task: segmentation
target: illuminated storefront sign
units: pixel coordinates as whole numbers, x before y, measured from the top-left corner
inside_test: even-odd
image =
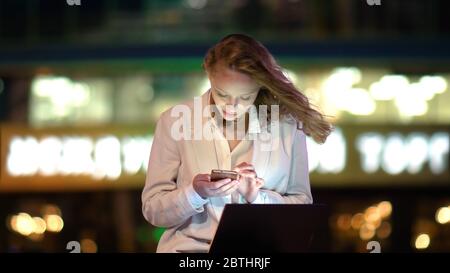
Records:
[[[413,132],[409,134],[403,134],[399,132],[391,132],[386,135],[381,133],[371,132],[364,133],[357,135],[354,145],[349,147],[342,130],[337,128],[327,140],[327,142],[323,145],[316,144],[312,139],[308,139],[308,145],[309,167],[310,172],[316,172],[322,174],[329,173],[338,174],[344,172],[347,164],[347,150],[354,148],[358,154],[359,160],[359,167],[365,174],[371,174],[380,171],[390,175],[397,175],[402,173],[417,174],[428,168],[433,175],[439,175],[448,171],[449,139],[449,133],[445,132],[436,132],[428,135],[418,132]]]
[[[141,171],[145,173],[147,167],[151,144],[152,137],[128,136],[121,138],[111,135],[107,135],[94,139],[88,136],[65,136],[61,137],[53,136],[49,136],[38,139],[32,136],[14,137],[10,140],[6,162],[6,169],[9,176],[27,176],[40,175],[44,176],[65,175],[85,175],[90,176],[95,179],[105,179],[114,180],[119,178],[123,172],[129,175],[134,175]]]
[[[374,173],[381,169],[388,174],[395,175],[405,172],[412,174],[418,174],[428,167],[432,174],[437,175],[444,173],[448,168],[449,142],[449,134],[444,132],[437,132],[429,136],[419,132],[414,132],[405,136],[394,132],[387,136],[377,133],[366,133],[358,137],[356,145],[357,149],[361,155],[361,168],[367,173]]]
[[[23,127],[1,126],[1,163],[0,190],[62,190],[121,187],[141,187],[145,178],[152,141],[152,135],[146,127],[120,128],[62,128],[34,129]]]
[[[450,133],[448,128],[425,126],[412,128],[398,126],[376,128],[367,126],[343,126],[335,130],[324,145],[319,145],[308,139],[309,168],[311,175],[311,183],[320,186],[346,186],[357,185],[361,186],[384,185],[400,185],[404,186],[421,185],[435,186],[440,185],[450,185],[449,158]]]
[[[26,188],[28,184],[36,187],[36,180],[43,186],[50,180],[52,185],[64,184],[64,189],[71,189],[74,184],[90,187],[88,183],[104,183],[105,187],[115,184],[119,184],[125,187],[141,187],[144,183],[152,141],[152,137],[145,128],[130,130],[111,130],[107,128],[92,130],[67,129],[56,132],[46,130],[36,131],[25,129],[18,130],[14,128],[2,127],[2,151],[1,156],[2,168],[0,190],[21,185]],[[375,130],[371,128],[362,129],[356,126],[343,126],[335,129],[324,145],[318,145],[308,138],[308,152],[311,181],[317,185],[343,185],[364,184],[377,185],[389,182],[403,181],[403,183],[432,181],[436,183],[449,181],[449,170],[448,166],[450,135],[448,131],[441,128],[407,129],[403,128]]]

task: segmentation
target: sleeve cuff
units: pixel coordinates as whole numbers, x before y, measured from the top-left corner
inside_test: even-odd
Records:
[[[193,208],[197,210],[201,208],[205,204],[208,202],[208,199],[205,199],[200,196],[194,189],[192,184],[191,184],[185,188],[185,193],[189,201],[189,202],[193,207]]]
[[[240,194],[241,202],[239,203],[250,204],[265,204],[265,194],[264,192],[260,190],[257,195],[256,199],[252,202],[251,203],[247,202],[245,198],[241,195]]]
[[[264,204],[265,202],[265,197],[264,199],[265,193],[261,191],[259,191],[257,197],[251,204]]]

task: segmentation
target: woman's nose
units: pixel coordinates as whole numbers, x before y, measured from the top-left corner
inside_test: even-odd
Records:
[[[228,102],[229,105],[236,106],[238,105],[238,99],[236,98],[230,98]]]

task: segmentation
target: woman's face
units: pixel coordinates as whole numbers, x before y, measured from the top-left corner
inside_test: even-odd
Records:
[[[260,87],[250,76],[227,68],[217,68],[214,73],[208,73],[211,86],[211,94],[215,104],[219,110],[219,112],[225,120],[231,121],[235,120],[244,114],[255,101],[259,91]]]

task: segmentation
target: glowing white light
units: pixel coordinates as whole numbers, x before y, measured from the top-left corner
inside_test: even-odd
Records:
[[[146,169],[148,163],[151,146],[152,138],[149,141],[149,138],[141,138],[125,137],[122,142],[122,149],[124,162],[123,163],[123,168],[126,173],[131,175],[135,174],[142,169]]]
[[[450,222],[450,207],[442,207],[438,209],[435,216],[437,222],[441,224],[445,224],[449,222]]]
[[[48,87],[51,87],[50,92],[52,101],[57,105],[61,107],[65,107],[71,100],[71,97],[72,83],[69,78],[62,77],[58,77],[60,78],[54,78],[52,81],[52,85]]]
[[[112,136],[107,136],[99,139],[95,146],[95,177],[100,179],[104,177],[108,178],[113,180],[118,178],[121,174],[121,155],[120,142],[116,137]]]
[[[412,174],[416,174],[420,172],[428,158],[428,147],[427,138],[424,134],[418,133],[412,133],[406,141],[406,148],[405,152],[408,159],[408,164],[407,168],[408,172]]]
[[[400,173],[404,170],[407,165],[408,160],[407,155],[405,152],[405,146],[404,141],[400,134],[391,134],[386,141],[385,149],[383,154],[382,167],[387,173],[395,175]]]
[[[417,83],[409,83],[408,78],[402,75],[386,75],[377,82],[374,82],[370,87],[370,93],[372,97],[377,100],[395,100],[395,103],[401,115],[405,117],[418,116],[424,115],[428,110],[427,101],[431,100],[436,95],[444,92],[447,88],[447,81],[442,76],[423,76]]]
[[[367,133],[359,136],[356,141],[356,147],[361,154],[361,165],[363,170],[368,173],[374,173],[379,169],[380,165],[381,156],[384,144],[384,138],[380,134],[374,133]]]
[[[445,92],[448,86],[447,83],[446,79],[440,76],[422,76],[419,82],[423,85],[431,92],[435,94],[440,94]]]
[[[64,225],[64,222],[62,218],[58,215],[46,215],[44,217],[46,224],[47,230],[51,232],[59,232],[63,229]]]
[[[377,133],[369,133],[359,136],[356,141],[356,146],[361,155],[361,165],[363,170],[368,173],[373,173],[377,171],[381,165],[384,170],[391,174],[398,174],[406,169],[411,174],[416,174],[423,170],[425,163],[429,161],[431,171],[435,174],[439,174],[445,171],[447,167],[447,161],[449,149],[449,134],[441,132],[433,134],[429,139],[425,134],[413,132],[408,137],[403,137],[399,134],[395,133],[386,137]]]
[[[29,214],[25,213],[19,213],[16,218],[16,221],[15,225],[16,229],[15,231],[25,236],[29,236],[36,228],[35,223],[33,219]]]
[[[34,223],[35,223],[33,232],[37,234],[43,234],[46,230],[46,223],[43,218],[37,217],[33,217],[33,219]]]
[[[409,91],[408,89],[409,94],[410,94],[418,100],[428,101],[432,99],[433,98],[435,94],[426,84],[420,83],[411,83],[409,86]]]
[[[40,156],[39,165],[39,171],[42,175],[47,176],[51,176],[57,174],[59,170],[59,164],[61,156],[62,148],[62,143],[58,138],[54,137],[46,137],[41,140],[37,152]]]
[[[415,243],[415,247],[418,249],[425,249],[429,247],[430,243],[430,236],[427,234],[421,234],[416,238]]]
[[[395,103],[401,115],[406,117],[411,116],[420,116],[425,114],[428,110],[428,106],[426,101],[421,93],[420,87],[414,86],[405,89],[399,90],[395,99]]]
[[[37,140],[33,137],[13,137],[10,144],[9,151],[7,158],[7,167],[8,173],[15,176],[28,175],[33,175],[37,172],[39,159],[37,156],[37,153],[29,152],[38,150],[39,146]]]
[[[63,137],[63,147],[61,160],[60,165],[60,170],[63,175],[89,175],[93,171],[94,165],[93,160],[91,155],[93,150],[93,142],[90,138],[86,137]]]
[[[127,173],[133,175],[142,170],[144,174],[147,170],[150,152],[153,136],[131,137],[124,137],[121,144],[116,137],[106,137],[98,139],[96,144],[92,138],[88,137],[62,136],[64,137],[49,136],[43,138],[39,141],[32,137],[13,137],[10,142],[6,163],[8,174],[12,176],[31,176],[37,174],[38,170],[40,175],[48,176],[59,175],[89,175],[97,179],[105,178],[116,179],[121,175],[122,169]],[[30,154],[30,150],[35,152]]]
[[[63,117],[68,115],[71,107],[78,107],[87,104],[90,99],[90,89],[88,85],[69,80],[71,79],[64,77],[44,76],[46,77],[38,77],[33,80],[32,85],[32,91],[35,96],[42,98],[48,99],[51,104],[52,110],[56,116]]]
[[[352,87],[353,83],[355,80],[353,74],[350,72],[344,70],[346,69],[335,69],[329,77],[324,81],[323,86],[324,93],[326,98],[335,105],[336,108],[341,109],[345,108],[345,105],[341,105],[342,101],[342,96],[343,98],[345,92]]]
[[[408,78],[402,75],[386,75],[381,78],[379,82],[373,83],[370,87],[370,93],[372,97],[376,100],[391,100],[396,98],[399,91],[404,90],[408,88],[409,82]]]
[[[389,92],[385,89],[383,87],[379,82],[375,82],[371,84],[369,90],[371,96],[376,100],[391,100],[394,96],[393,97],[394,94]]]
[[[355,68],[336,68],[332,73],[324,82],[323,87],[324,93],[328,101],[331,101],[337,109],[347,111],[355,115],[367,115],[372,114],[375,110],[376,104],[366,90],[359,88],[352,88],[353,85],[359,83],[361,80],[361,73],[359,69]]]
[[[41,97],[46,97],[50,96],[52,81],[49,77],[39,77],[32,81],[32,91],[36,96]]]
[[[86,105],[87,103],[90,99],[90,89],[88,85],[79,83],[74,83],[72,87],[71,98],[71,100],[75,106],[80,107],[78,106]]]
[[[327,83],[331,85],[335,85],[335,87],[343,87],[347,88],[352,86],[360,82],[362,77],[361,72],[358,68],[354,67],[351,67],[347,68],[337,68],[333,70],[331,76],[327,79]]]
[[[207,0],[187,0],[187,2],[188,6],[194,9],[202,9],[206,6],[207,2]]]
[[[368,115],[373,114],[376,108],[376,104],[365,89],[358,88],[354,88],[344,92],[340,102],[344,105],[341,109],[345,110],[355,115]]]
[[[386,218],[390,216],[392,212],[392,203],[389,201],[381,201],[377,206],[380,213],[380,215],[382,218]]]
[[[450,142],[450,138],[449,134],[442,132],[437,132],[439,133],[434,133],[430,139],[429,144],[429,165],[430,169],[433,174],[440,174],[444,172],[448,166],[448,158]]]
[[[309,139],[307,143],[308,147],[308,162],[312,162],[309,167],[310,171],[316,170],[321,173],[338,173],[342,171],[345,167],[346,161],[346,142],[341,129],[337,128],[333,132],[328,138],[326,143],[321,145],[315,143],[310,140]]]

